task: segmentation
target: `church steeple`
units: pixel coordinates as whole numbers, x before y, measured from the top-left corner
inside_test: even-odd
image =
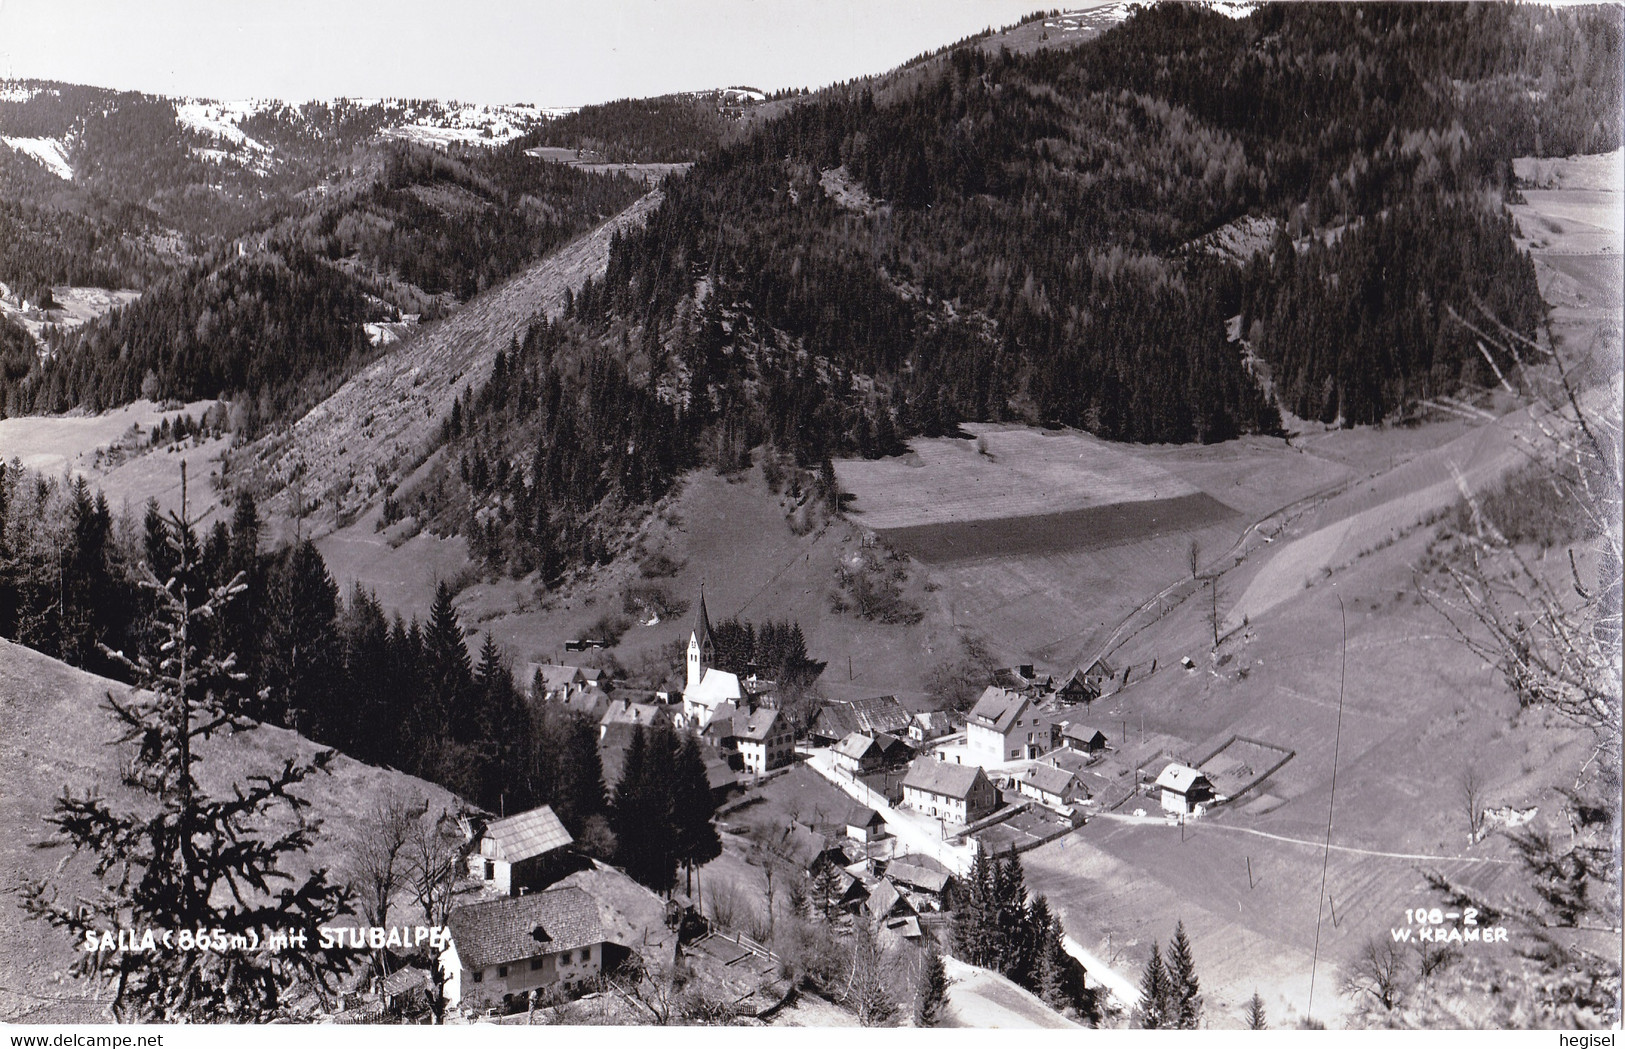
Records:
[[[702,581],[696,615],[687,650],[687,676],[686,689],[691,690],[697,686],[714,657],[714,647],[704,593],[704,585]]]

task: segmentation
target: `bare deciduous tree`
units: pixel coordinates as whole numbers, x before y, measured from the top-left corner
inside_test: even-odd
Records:
[[[1477,843],[1483,837],[1485,821],[1485,806],[1484,801],[1485,785],[1480,774],[1475,765],[1470,763],[1463,768],[1458,778],[1459,794],[1469,833],[1469,844]]]
[[[1392,939],[1373,937],[1366,941],[1347,969],[1343,984],[1343,993],[1350,996],[1365,995],[1390,1012],[1399,1006],[1407,989],[1408,971],[1403,952]]]

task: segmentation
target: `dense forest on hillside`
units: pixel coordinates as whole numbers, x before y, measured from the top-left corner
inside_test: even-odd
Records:
[[[609,522],[633,495],[622,482],[626,456],[641,460],[639,489],[686,457],[732,470],[759,444],[810,469],[834,454],[890,455],[909,434],[948,435],[969,418],[1078,426],[1112,440],[1202,442],[1279,429],[1280,415],[1245,369],[1226,322],[1242,314],[1242,334],[1277,376],[1280,405],[1300,415],[1352,424],[1382,421],[1422,398],[1491,382],[1490,367],[1448,311],[1482,301],[1521,333],[1532,333],[1542,311],[1530,261],[1517,251],[1500,201],[1511,192],[1513,155],[1618,147],[1619,11],[1435,5],[1277,5],[1238,21],[1196,6],[1156,5],[1086,45],[1016,56],[986,48],[963,48],[895,83],[852,84],[811,96],[698,160],[644,227],[617,240],[604,281],[589,285],[545,336],[553,360],[620,362],[596,365],[674,407],[660,466],[624,416],[580,439],[559,420],[582,387],[550,395],[560,407],[492,387],[470,396],[501,407],[501,440],[467,428],[449,432],[451,468],[436,483],[437,523],[455,506],[493,536],[478,548],[508,569],[543,561],[533,541],[507,527],[556,490],[536,481],[536,462],[565,459],[578,479],[568,514]],[[1282,236],[1242,267],[1191,247],[1202,237],[1247,215],[1270,219]]]
[[[732,120],[737,118],[746,104],[735,95],[722,92],[695,92],[644,99],[624,99],[584,107],[553,120],[524,136],[524,147],[545,146],[567,148],[594,154],[601,160],[616,163],[668,163],[694,161],[718,144]]]
[[[430,317],[506,278],[620,209],[644,191],[640,183],[624,176],[596,174],[530,159],[512,145],[456,157],[399,142],[385,149],[380,177],[271,229],[253,250],[221,249],[157,282],[140,300],[53,343],[53,355],[22,372],[10,357],[0,372],[0,406],[7,414],[111,407],[142,396],[185,398],[226,396],[242,403],[243,437],[251,437],[261,424],[300,413],[331,392],[374,352],[361,326],[366,321],[391,321],[408,312]]]

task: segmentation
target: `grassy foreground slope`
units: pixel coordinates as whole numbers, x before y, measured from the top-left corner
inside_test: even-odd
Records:
[[[0,768],[6,771],[0,795],[0,825],[8,829],[0,846],[0,880],[8,890],[25,878],[52,877],[64,898],[92,888],[85,858],[74,859],[59,874],[53,874],[66,851],[34,847],[51,831],[44,821],[63,790],[98,790],[118,808],[138,806],[141,796],[120,782],[119,761],[129,756],[124,748],[110,745],[120,730],[104,705],[108,691],[126,695],[129,687],[76,669],[5,640],[0,640]],[[83,985],[63,976],[75,957],[75,948],[58,929],[28,919],[13,897],[0,902],[0,937],[7,946],[0,961],[0,1018],[25,1022],[87,1022],[103,1020],[100,1004],[84,997]],[[305,818],[324,821],[308,858],[311,865],[337,869],[355,840],[357,815],[367,812],[373,799],[391,791],[428,800],[433,811],[458,808],[458,800],[442,788],[407,775],[339,757],[328,776],[316,776],[298,792],[310,802]],[[201,744],[200,782],[206,791],[219,794],[246,776],[274,772],[288,758],[308,759],[320,748],[294,731],[262,726],[249,732],[218,736]]]

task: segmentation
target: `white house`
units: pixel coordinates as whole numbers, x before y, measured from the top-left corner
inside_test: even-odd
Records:
[[[917,811],[958,824],[967,824],[993,813],[999,805],[999,793],[979,766],[952,764],[923,758],[915,761],[903,780],[903,804]]]
[[[1166,766],[1155,782],[1155,787],[1161,790],[1162,809],[1167,812],[1181,814],[1199,814],[1215,799],[1215,791],[1209,779],[1196,768],[1176,762]]]
[[[762,706],[746,717],[737,714],[733,719],[735,741],[746,771],[760,774],[786,765],[791,761],[793,752],[793,735],[788,718],[782,717],[777,709]]]
[[[1051,765],[1035,765],[1024,771],[1014,782],[1018,793],[1053,808],[1062,808],[1089,797],[1089,792],[1074,772]]]
[[[477,851],[470,859],[471,872],[505,895],[515,895],[543,881],[554,865],[554,854],[572,844],[572,838],[549,806],[544,805],[491,823],[480,837]]]
[[[1025,694],[989,685],[968,715],[966,731],[966,749],[971,760],[990,765],[1026,758],[1034,758],[1054,748],[1055,727],[1052,719],[1043,715]]]
[[[885,749],[874,736],[852,731],[831,750],[831,756],[835,766],[849,773],[869,772],[879,768],[886,762]]]
[[[448,1005],[455,1006],[466,999],[495,1005],[534,989],[561,985],[570,991],[601,974],[606,941],[597,904],[582,888],[564,887],[533,894],[458,907],[448,917],[449,942],[439,958],[447,977],[445,992]]]

